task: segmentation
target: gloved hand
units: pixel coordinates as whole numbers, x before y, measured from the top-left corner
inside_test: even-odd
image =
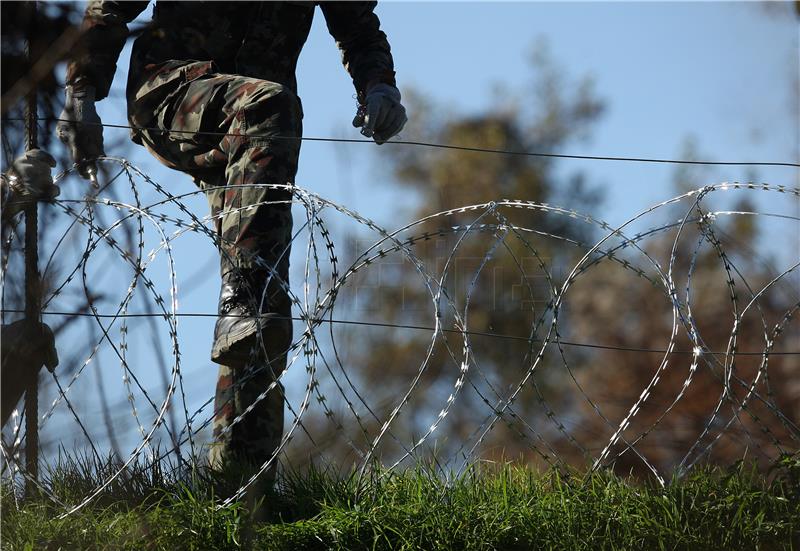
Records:
[[[95,90],[94,86],[74,84],[66,86],[65,106],[56,129],[59,138],[70,150],[73,159],[78,165],[78,171],[84,178],[89,179],[92,171],[96,174],[96,166],[91,161],[97,157],[104,155],[103,142],[103,128],[95,107]]]
[[[4,181],[8,184],[10,191],[7,201],[3,206],[3,219],[14,215],[24,208],[25,204],[41,200],[51,200],[60,194],[60,189],[53,183],[51,168],[56,166],[56,160],[44,150],[34,149],[28,151],[13,162],[11,167],[4,176]]]
[[[46,151],[39,149],[33,149],[26,152],[14,161],[8,174],[12,188],[20,198],[27,200],[51,200],[59,195],[60,189],[54,184],[51,173],[51,168],[56,166],[56,160]]]
[[[51,373],[59,363],[53,331],[45,323],[30,323],[26,320],[20,320],[11,324],[2,326],[2,363],[5,369],[6,364],[15,365],[24,365],[35,371],[45,365]]]
[[[365,104],[360,107],[353,121],[353,127],[362,127],[361,133],[365,136],[372,137],[379,144],[383,144],[390,138],[400,132],[407,121],[406,110],[400,102],[401,98],[400,91],[395,87],[382,82],[371,87],[367,92]]]
[[[2,425],[6,423],[28,386],[37,379],[40,369],[44,364],[51,373],[58,364],[58,359],[53,332],[47,325],[38,322],[30,323],[26,320],[21,320],[9,325],[3,325],[0,336],[2,364],[0,375],[0,402],[2,406]]]

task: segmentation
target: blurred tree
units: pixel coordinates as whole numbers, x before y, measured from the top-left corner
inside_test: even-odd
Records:
[[[670,355],[598,349],[579,371],[576,379],[611,423],[604,422],[585,399],[578,410],[578,439],[599,453],[657,372],[660,377],[623,436],[631,443],[646,435],[636,446],[663,474],[697,461],[728,465],[745,457],[768,469],[781,453],[797,453],[800,439],[800,359],[794,355],[760,355],[764,351],[797,351],[800,329],[795,310],[800,304],[800,296],[794,279],[783,277],[754,300],[755,295],[783,272],[759,248],[758,216],[743,214],[700,219],[703,212],[694,211],[679,236],[676,228],[643,243],[643,249],[667,271],[672,247],[677,239],[671,270],[681,307],[675,349],[679,351]],[[605,261],[592,270],[592,276],[569,292],[566,299],[572,322],[568,332],[572,338],[615,346],[661,350],[669,343],[673,321],[668,293],[652,268],[646,272],[656,285],[618,264]],[[675,183],[678,193],[710,182],[703,171],[683,169],[676,172]],[[613,465],[620,472],[648,473],[642,460],[628,450]],[[705,350],[723,354],[702,353],[693,368],[693,344],[688,336],[693,322]],[[745,213],[757,212],[752,200],[740,197],[728,210]],[[685,215],[689,203],[683,203],[682,209],[672,208],[669,218],[676,221]],[[611,457],[624,450],[623,443],[613,446]],[[641,254],[637,261],[627,256],[633,265],[644,267]],[[724,355],[726,350],[746,353]],[[597,296],[598,287],[608,299]],[[692,150],[683,155],[692,159]]]
[[[443,328],[453,330],[466,321],[471,332],[517,335],[519,339],[501,339],[473,334],[471,338],[475,363],[441,429],[437,429],[436,454],[451,456],[469,439],[492,408],[510,395],[534,359],[528,341],[530,328],[537,326],[535,338],[543,336],[549,325],[548,303],[561,271],[583,253],[574,244],[591,240],[591,228],[542,211],[505,208],[481,217],[482,211],[460,211],[424,221],[398,237],[402,242],[413,236],[427,236],[413,243],[412,250],[441,282],[462,320],[459,324],[447,299],[440,300]],[[448,112],[446,105],[436,104],[414,89],[403,92],[414,116],[404,131],[403,139],[507,151],[563,152],[570,144],[585,138],[604,109],[588,77],[575,83],[562,72],[544,46],[538,46],[531,56],[532,83],[517,92],[497,87],[494,101],[483,111],[466,115]],[[406,213],[413,220],[438,211],[505,198],[556,203],[587,212],[601,201],[599,193],[588,188],[583,174],[558,172],[553,158],[444,149],[387,146],[399,184],[409,191],[408,205],[416,205],[416,211]],[[414,380],[431,345],[429,332],[410,329],[361,327],[343,363],[346,371],[355,373],[368,391],[362,393],[375,416],[362,407],[365,433],[357,430],[350,435],[362,446],[372,439]],[[413,265],[397,251],[389,251],[361,277],[357,275],[337,300],[336,313],[345,309],[357,319],[381,323],[434,326],[433,299]],[[456,384],[463,356],[460,335],[448,331],[431,346],[430,358],[406,404],[389,429],[404,443],[416,441],[430,428]],[[537,371],[538,388],[525,387],[512,408],[519,418],[529,420],[545,414],[539,392],[558,405],[569,399],[563,394],[565,374],[553,370],[555,357],[547,357]],[[488,455],[539,457],[519,432],[535,438],[519,419],[507,416],[510,426],[502,423],[489,433]],[[538,230],[541,236],[519,235],[507,230],[507,222]],[[385,460],[402,449],[390,436],[381,450]],[[534,429],[552,437],[558,426],[552,423]],[[348,453],[340,439],[327,439],[343,453]],[[485,226],[465,234],[462,228],[475,223]],[[556,441],[563,448],[573,444]],[[481,266],[488,253],[492,258]]]

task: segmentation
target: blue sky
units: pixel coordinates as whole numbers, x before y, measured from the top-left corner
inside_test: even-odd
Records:
[[[788,4],[773,14],[757,3],[627,3],[455,2],[421,3],[382,3],[377,10],[392,45],[400,90],[413,87],[454,111],[466,114],[482,110],[494,100],[492,89],[497,82],[518,90],[533,76],[526,57],[537,40],[546,42],[554,59],[573,80],[590,74],[607,109],[588,142],[573,145],[562,153],[612,156],[681,157],[688,138],[694,141],[701,156],[713,160],[799,161],[800,143],[798,136],[798,19]],[[385,171],[388,145],[307,143],[302,146],[298,184],[393,227],[403,225],[415,199],[393,184],[391,174]],[[355,107],[352,86],[319,11],[299,63],[298,83],[305,113],[305,135],[360,138],[350,124]],[[671,182],[676,168],[669,165],[588,161],[560,161],[559,168],[564,174],[580,170],[605,191],[606,201],[592,214],[619,224],[636,212],[675,195]],[[179,276],[188,278],[205,266],[209,276],[192,294],[181,297],[181,312],[215,311],[218,282],[215,268],[207,269],[215,251],[206,243],[187,244],[176,250]],[[203,399],[211,394],[215,373],[208,359],[213,320],[181,320],[181,332],[192,337],[184,346],[184,365],[191,371],[190,390]],[[747,180],[753,175],[759,181],[796,187],[800,171],[790,168],[722,167],[698,171],[697,187],[724,180]],[[122,154],[177,194],[194,190],[190,178],[164,169],[141,148],[133,145],[119,151],[107,149],[108,155]],[[124,92],[129,45],[121,58],[111,97],[98,105],[105,123],[125,124]],[[774,228],[781,239],[765,239],[764,246],[784,263],[798,256],[800,240],[797,224],[783,222]],[[800,215],[800,203],[759,198],[759,209]],[[71,182],[61,197],[80,197],[82,184]],[[125,138],[126,130],[106,129],[106,143]],[[206,215],[205,201],[198,197],[189,204],[200,215]],[[414,112],[409,112],[409,128],[417,123]],[[149,18],[149,7],[140,20]]]
[[[453,111],[467,114],[484,109],[496,100],[491,91],[497,83],[522,91],[533,75],[528,57],[535,43],[546,43],[554,60],[573,81],[590,75],[607,110],[594,128],[589,141],[570,145],[563,153],[595,155],[680,158],[691,140],[699,156],[711,160],[797,161],[800,156],[798,19],[788,3],[771,10],[756,2],[384,2],[376,8],[392,46],[400,90],[412,87]],[[414,206],[406,191],[393,186],[384,149],[370,144],[303,143],[297,183],[378,220],[397,220],[398,209],[405,214]],[[319,11],[298,65],[298,85],[305,112],[304,135],[361,138],[350,124],[355,106],[350,78],[342,68],[337,48]],[[606,200],[594,214],[612,223],[621,223],[638,210],[673,196],[674,165],[569,160],[559,162],[559,172],[583,171],[604,193]],[[800,171],[790,168],[705,167],[694,171],[697,188],[713,182],[754,179],[775,184],[798,185]],[[121,56],[112,98],[99,104],[103,121],[124,123],[124,96],[128,48]],[[167,172],[141,148],[133,146],[126,152],[134,163],[188,191],[193,188],[189,180]],[[126,131],[106,129],[107,139],[124,137]],[[789,205],[774,202],[763,207],[786,209]],[[409,112],[409,129],[420,122]],[[139,19],[149,19],[149,7]]]

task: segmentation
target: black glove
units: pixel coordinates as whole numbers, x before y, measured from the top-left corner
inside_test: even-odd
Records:
[[[2,326],[1,342],[3,370],[8,363],[16,364],[21,363],[38,369],[45,365],[51,373],[59,363],[53,331],[45,323],[29,323],[25,320],[20,320],[11,324]]]
[[[30,323],[26,320],[21,320],[3,327],[0,335],[1,379],[0,383],[2,408],[2,423],[5,423],[27,388],[37,379],[40,368],[44,365],[52,372],[59,363],[53,332],[46,324],[36,322]]]
[[[401,102],[401,96],[399,90],[395,87],[382,82],[371,87],[366,95],[365,105],[360,106],[353,121],[353,127],[362,127],[361,133],[368,137],[373,137],[376,143],[381,144],[400,132],[407,121],[406,111]]]

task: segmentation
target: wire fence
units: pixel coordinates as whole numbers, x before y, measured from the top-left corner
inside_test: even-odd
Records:
[[[686,165],[729,166],[774,167],[800,168],[800,162],[778,161],[728,161],[667,158],[589,155],[498,149],[414,140],[394,139],[384,143],[396,146],[411,146],[479,153],[561,159],[610,161]],[[85,125],[139,131],[143,130],[160,133],[223,137],[239,135],[224,132],[172,129],[165,130],[158,127],[145,127],[119,123],[85,122]],[[273,140],[284,140],[335,143],[355,143],[374,144],[371,138],[358,139],[310,136],[288,136],[251,134],[251,138],[261,138]],[[58,117],[39,117],[37,122],[72,122]],[[3,121],[23,123],[24,119],[9,117]]]
[[[763,218],[794,225],[799,216],[709,206],[713,196],[767,194],[798,202],[800,189],[771,184],[721,183],[693,190],[652,206],[614,227],[586,213],[534,201],[504,199],[442,211],[393,229],[299,186],[260,186],[291,191],[290,202],[298,220],[291,246],[297,274],[290,285],[271,272],[291,299],[296,337],[287,352],[287,364],[255,401],[262,401],[280,384],[286,386],[285,407],[290,417],[277,450],[221,507],[237,499],[278,461],[291,461],[293,445],[322,454],[331,441],[354,456],[362,476],[379,460],[389,471],[433,457],[445,472],[460,472],[502,443],[511,441],[544,465],[559,466],[582,458],[593,470],[632,460],[663,484],[672,472],[686,473],[732,439],[748,442],[765,457],[797,452],[800,435],[796,409],[786,397],[797,396],[797,297],[794,290],[800,258],[769,276],[752,277],[740,253],[729,250],[722,235],[727,222]],[[46,461],[56,458],[60,446],[83,446],[96,457],[125,446],[109,442],[133,428],[135,434],[117,471],[74,504],[50,493],[25,466],[23,411],[3,433],[4,476],[34,484],[71,513],[86,505],[135,462],[171,460],[184,467],[202,461],[218,404],[190,389],[198,370],[186,367],[187,355],[194,364],[203,343],[191,321],[216,318],[217,312],[185,312],[180,308],[186,256],[221,248],[214,215],[198,216],[189,205],[209,190],[176,195],[125,159],[106,156],[99,161],[107,178],[89,197],[54,201],[66,222],[61,236],[50,248],[43,274],[42,320],[87,320],[94,332],[68,327],[58,349],[70,357],[41,384],[49,402],[38,418]],[[357,371],[359,356],[382,358],[379,347],[406,350],[404,380]],[[687,403],[701,403],[687,447],[666,463],[652,443],[667,434],[686,430]],[[516,332],[494,331],[485,319],[495,298],[514,304]],[[388,288],[393,297],[413,297],[414,308],[351,308],[361,292],[374,301]],[[366,245],[353,251],[335,241],[333,220],[344,220]],[[640,345],[601,339],[604,324],[650,337]],[[793,163],[731,163],[543,154],[553,157],[659,162],[799,166]],[[518,271],[514,288],[493,289],[486,283],[497,266]],[[647,373],[626,371],[618,352],[650,357]],[[613,369],[627,381],[611,401],[598,390]],[[643,328],[625,326],[626,312],[653,307],[658,306]],[[580,309],[608,300],[614,323],[595,320]],[[706,320],[703,312],[722,292],[724,319]],[[130,190],[130,200],[110,199],[105,190],[125,183]],[[590,229],[595,241],[584,242],[563,228],[578,225]],[[100,397],[118,396],[121,401],[97,411]],[[508,351],[520,347],[516,363],[507,363]],[[789,300],[776,300],[776,291],[787,286]],[[119,365],[114,383],[108,383],[111,363]],[[434,255],[426,247],[433,241],[445,247]],[[22,312],[7,305],[4,291],[3,315]],[[466,253],[472,265],[468,272],[460,261]],[[574,328],[588,320],[592,327],[584,332]],[[536,155],[540,153],[486,151],[493,153]],[[241,422],[252,405],[227,430]],[[697,386],[705,401],[692,394]]]

